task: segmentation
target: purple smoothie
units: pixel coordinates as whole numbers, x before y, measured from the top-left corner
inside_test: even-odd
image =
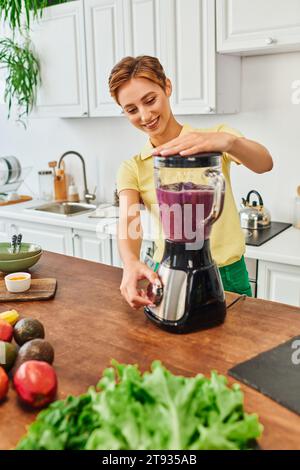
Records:
[[[203,185],[197,185],[191,182],[186,183],[177,183],[168,185],[164,185],[156,189],[157,197],[160,208],[160,212],[164,233],[167,239],[172,241],[190,243],[196,240],[209,238],[213,221],[203,223],[205,219],[208,217],[212,209],[215,190],[213,186]],[[223,208],[224,198],[224,193],[223,191],[221,205]],[[174,210],[169,210],[173,207]]]

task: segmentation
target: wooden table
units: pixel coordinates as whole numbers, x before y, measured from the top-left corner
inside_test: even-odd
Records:
[[[53,300],[0,304],[0,312],[15,307],[23,317],[35,317],[43,322],[46,332],[46,339],[50,341],[55,349],[55,368],[58,374],[59,386],[58,398],[63,398],[70,394],[79,394],[85,391],[89,385],[96,384],[104,368],[108,366],[112,358],[125,363],[138,363],[142,370],[147,370],[153,360],[159,359],[173,372],[190,376],[199,373],[209,374],[212,368],[223,374],[234,365],[291,338],[300,333],[300,309],[276,303],[253,299],[238,302],[228,310],[226,323],[216,328],[187,335],[173,335],[160,330],[145,317],[142,311],[133,311],[120,296],[119,289],[122,271],[116,268],[75,258],[49,253],[45,253],[40,261],[31,271],[33,277],[55,277],[58,281],[57,293]],[[245,409],[249,412],[257,412],[265,428],[260,444],[265,449],[300,449],[300,417],[255,390],[242,385],[245,395]],[[0,405],[0,450],[13,448],[25,431],[25,426],[35,419],[36,412],[26,410],[18,404],[16,393],[11,387],[6,401]],[[227,294],[227,302],[236,299],[236,294]]]

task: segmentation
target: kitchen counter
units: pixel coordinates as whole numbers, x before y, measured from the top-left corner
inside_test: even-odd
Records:
[[[234,365],[299,334],[300,328],[300,317],[298,308],[251,298],[238,302],[229,309],[225,323],[217,328],[190,334],[186,336],[169,334],[159,329],[148,320],[141,311],[133,311],[120,296],[119,287],[122,271],[118,268],[46,252],[39,262],[31,271],[33,277],[55,277],[59,281],[55,299],[46,301],[2,303],[0,311],[16,308],[23,317],[35,317],[45,325],[46,337],[55,349],[55,366],[59,383],[58,398],[63,398],[70,394],[82,394],[89,385],[96,384],[104,369],[109,365],[112,358],[125,363],[138,363],[143,371],[148,369],[153,360],[160,359],[172,372],[189,376],[199,373],[209,374],[213,368],[224,375]],[[241,385],[245,395],[245,408],[247,412],[257,412],[265,428],[260,444],[265,449],[300,449],[300,417],[263,395],[245,385]],[[19,405],[14,391],[10,388],[8,399],[0,405],[0,449],[11,449],[25,432],[25,428],[35,417],[36,413]],[[236,294],[227,294],[228,303],[237,298]]]
[[[26,208],[43,204],[43,201],[33,200],[28,202],[14,205],[0,207],[0,216],[10,218],[31,222],[42,223],[56,226],[93,231],[103,232],[115,237],[117,232],[117,218],[89,218],[88,213],[69,217],[66,217],[53,214],[26,210]],[[246,246],[245,257],[258,260],[275,262],[292,265],[300,267],[300,230],[293,227],[290,228],[281,233],[260,247]],[[154,240],[153,227],[154,227],[146,210],[142,211],[142,223],[145,240]]]
[[[246,250],[245,257],[266,261],[276,262],[296,266],[300,266],[300,230],[293,227],[290,227],[259,247],[251,246],[246,246]]]
[[[10,218],[29,222],[38,223],[84,230],[93,231],[95,232],[96,230],[106,232],[106,227],[112,224],[116,224],[117,218],[89,218],[90,213],[89,212],[73,216],[65,216],[48,212],[29,210],[27,209],[49,203],[49,201],[35,200],[31,200],[31,201],[0,207],[0,222],[2,217]]]

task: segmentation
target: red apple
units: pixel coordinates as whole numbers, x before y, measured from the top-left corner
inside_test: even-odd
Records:
[[[12,338],[13,334],[13,327],[7,321],[0,319],[0,339],[1,341],[10,342]]]
[[[9,386],[9,381],[8,376],[2,367],[0,367],[0,401],[4,399],[7,394]]]
[[[24,363],[18,368],[14,376],[13,381],[17,393],[21,400],[35,408],[43,407],[45,405],[53,401],[55,397],[57,389],[57,379],[55,371],[53,367],[47,363],[42,361],[31,360]]]

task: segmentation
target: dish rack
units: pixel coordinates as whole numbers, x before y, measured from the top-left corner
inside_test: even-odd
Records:
[[[17,180],[15,181],[0,185],[0,195],[4,195],[11,192],[16,192],[24,181],[25,179],[31,171],[32,167],[23,167]],[[2,179],[1,177],[0,180]]]

